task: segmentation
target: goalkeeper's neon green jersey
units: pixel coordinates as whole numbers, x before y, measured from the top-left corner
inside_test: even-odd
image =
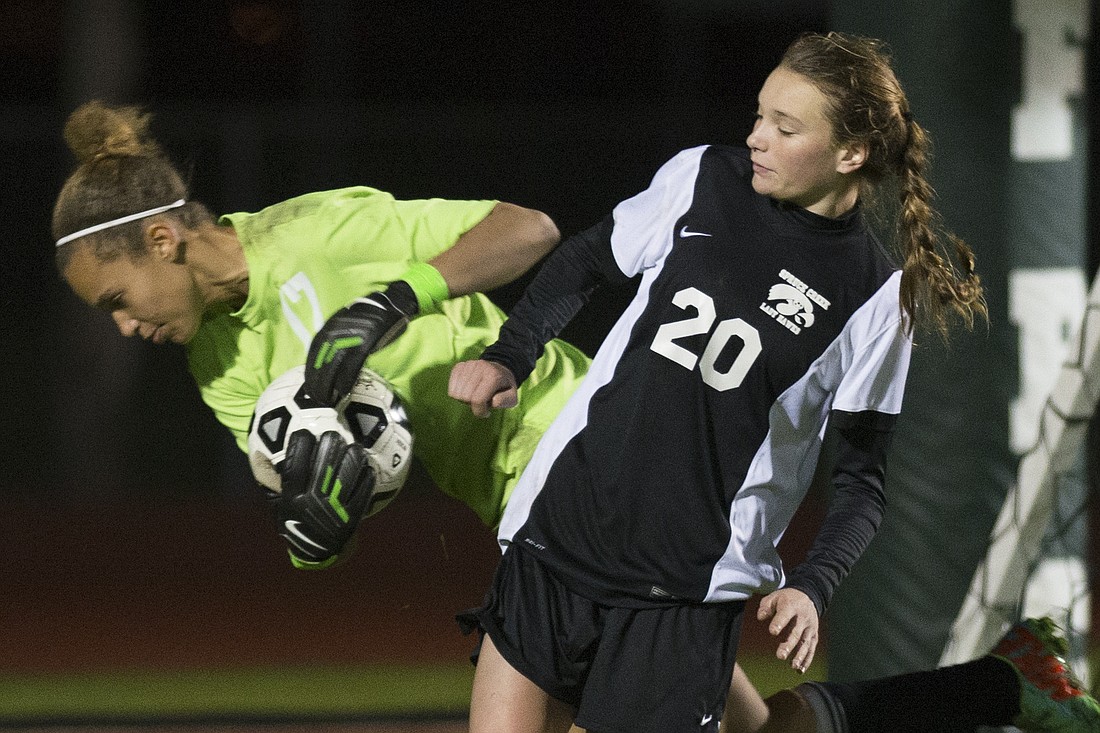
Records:
[[[188,346],[189,365],[204,400],[247,452],[247,434],[255,403],[270,381],[290,368],[304,364],[311,339],[330,315],[346,304],[401,277],[412,262],[426,261],[448,248],[493,210],[495,201],[401,200],[366,186],[304,195],[253,213],[224,215],[219,222],[234,227],[250,267],[248,299],[239,311],[208,316]],[[488,419],[474,418],[468,405],[447,396],[447,384],[453,363],[477,357],[496,337],[505,315],[483,294],[454,298],[412,320],[402,337],[370,356],[365,364],[385,378],[405,403],[414,435],[414,452],[438,487],[470,506],[486,524],[495,528],[513,486],[542,435],[586,371],[589,361],[581,351],[559,340],[551,344],[520,392],[519,407],[494,411]]]

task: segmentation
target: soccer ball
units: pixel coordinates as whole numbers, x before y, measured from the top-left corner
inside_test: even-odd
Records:
[[[350,394],[335,409],[311,406],[301,398],[301,389],[304,379],[304,366],[291,369],[273,380],[257,401],[248,435],[249,462],[254,476],[260,484],[277,493],[281,491],[281,472],[289,435],[303,428],[318,436],[331,429],[339,433],[349,442],[357,442],[367,447],[372,467],[376,473],[375,491],[365,516],[373,515],[385,507],[396,497],[406,480],[411,466],[413,437],[403,404],[387,383],[368,367],[363,369]]]

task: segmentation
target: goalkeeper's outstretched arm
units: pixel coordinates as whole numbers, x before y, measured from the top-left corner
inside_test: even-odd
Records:
[[[549,216],[539,211],[500,201],[484,219],[460,237],[453,246],[428,261],[438,272],[445,281],[450,298],[494,289],[512,282],[527,272],[552,250],[560,240],[559,230]]]
[[[480,359],[457,363],[452,369],[448,387],[448,396],[470,404],[473,414],[485,418],[492,409],[514,407],[518,400],[518,387],[530,374],[548,342],[557,336],[586,302],[599,284],[624,278],[614,261],[610,246],[613,220],[609,217],[599,224],[567,240],[549,257],[503,325],[497,342],[486,349]]]
[[[333,407],[351,390],[367,357],[399,336],[411,319],[449,298],[499,287],[519,277],[550,251],[559,241],[558,230],[549,217],[541,212],[505,203],[498,203],[488,215],[458,239],[454,245],[427,262],[415,262],[405,274],[382,291],[359,298],[333,314],[312,339],[306,362],[305,393],[317,403]]]

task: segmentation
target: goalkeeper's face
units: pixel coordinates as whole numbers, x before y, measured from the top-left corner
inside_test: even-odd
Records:
[[[64,277],[77,296],[91,306],[110,314],[123,336],[138,336],[156,343],[173,342],[185,345],[193,338],[201,322],[204,304],[189,265],[152,253],[136,258],[124,254],[109,260],[98,260],[90,245],[76,245],[80,247],[72,256],[64,273]]]

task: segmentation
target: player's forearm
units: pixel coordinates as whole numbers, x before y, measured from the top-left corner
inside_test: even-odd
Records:
[[[836,589],[848,575],[875,535],[882,518],[881,506],[867,500],[866,496],[850,487],[843,487],[834,497],[820,531],[804,561],[789,574],[786,586],[806,593],[814,604],[819,616],[823,615]]]
[[[467,232],[450,248],[428,262],[443,276],[452,297],[493,289],[511,282],[525,273],[556,246],[561,236],[556,226],[547,215],[538,211],[502,202],[497,204],[488,216]]]
[[[600,283],[607,280],[606,268],[614,269],[609,242],[612,224],[609,217],[599,224],[569,238],[548,258],[532,281],[500,330],[498,341],[484,351],[482,358],[502,364],[511,371],[517,384],[522,384],[532,371],[546,344],[560,333],[588,300],[591,293]]]
[[[819,615],[823,615],[833,593],[863,553],[876,533],[885,512],[885,463],[896,416],[873,412],[849,413],[835,411],[831,417],[839,438],[836,464],[833,475],[835,493],[817,536],[804,561],[789,574],[787,586],[804,591],[814,603]]]

